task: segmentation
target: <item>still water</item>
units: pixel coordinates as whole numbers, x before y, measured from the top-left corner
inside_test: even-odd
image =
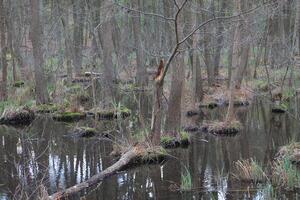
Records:
[[[247,199],[274,199],[274,195],[270,196],[270,185],[248,185],[244,183],[237,182],[232,175],[234,171],[234,162],[240,159],[254,158],[266,166],[273,158],[279,146],[284,145],[291,141],[300,141],[300,123],[288,114],[271,114],[270,107],[260,100],[249,106],[236,109],[236,116],[244,125],[243,131],[234,137],[218,137],[202,133],[191,133],[191,145],[185,149],[169,150],[171,158],[159,165],[143,166],[119,173],[104,181],[87,193],[86,199],[94,200],[133,199]],[[37,188],[44,186],[49,194],[83,181],[106,168],[117,160],[109,155],[112,150],[112,142],[100,136],[88,139],[64,137],[73,126],[94,126],[101,133],[112,135],[120,140],[126,140],[126,135],[130,132],[137,131],[139,127],[134,127],[132,123],[133,117],[120,121],[104,121],[96,122],[92,120],[81,121],[77,123],[69,124],[54,122],[50,117],[42,117],[35,120],[30,127],[20,128],[0,126],[0,200],[16,198],[34,199],[37,194]],[[190,171],[192,182],[192,192],[180,192],[176,189],[181,185],[181,174]],[[205,119],[223,119],[226,113],[225,108],[218,108],[214,110],[206,110]],[[298,199],[298,193],[277,192],[277,199]],[[200,124],[203,117],[197,116],[189,119],[189,124]]]

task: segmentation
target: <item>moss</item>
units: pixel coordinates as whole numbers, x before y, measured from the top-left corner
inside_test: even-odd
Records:
[[[35,111],[38,113],[53,113],[59,110],[59,105],[53,104],[43,104],[36,106]]]
[[[123,109],[125,110],[107,110],[97,111],[96,114],[97,112],[98,119],[102,120],[105,119],[110,120],[120,118],[118,117],[124,118],[129,117],[131,113],[130,111]]]
[[[189,134],[183,131],[178,134],[177,132],[177,135],[179,135],[179,139],[178,137],[166,134],[162,135],[160,139],[161,146],[165,148],[174,148],[183,147],[183,148],[188,146],[189,144]]]
[[[202,107],[206,108],[213,109],[217,107],[218,107],[218,103],[214,101],[206,101],[208,102],[204,102],[199,105],[200,108],[204,108]]]
[[[17,81],[13,83],[13,87],[14,87],[18,88],[23,86],[24,84],[24,82],[22,81]]]
[[[187,132],[183,131],[181,131],[180,134],[180,142],[182,147],[187,146],[188,146],[190,142],[189,143],[190,139],[189,134]]]
[[[78,138],[85,137],[83,138],[91,137],[95,136],[97,132],[95,128],[85,127],[77,127],[75,128],[70,132],[71,133],[65,136],[70,137],[74,137]]]
[[[53,117],[54,120],[58,121],[69,122],[78,121],[85,118],[86,116],[86,114],[85,113],[73,112],[65,112],[61,113],[56,113]]]
[[[276,113],[280,114],[281,113],[285,113],[287,110],[287,106],[284,104],[282,103],[278,105],[273,105],[272,110],[271,108],[272,113]]]

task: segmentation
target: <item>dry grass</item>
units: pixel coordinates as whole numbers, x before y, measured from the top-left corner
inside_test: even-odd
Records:
[[[218,135],[229,135],[238,133],[242,128],[242,125],[239,121],[235,120],[234,120],[229,123],[229,124],[225,122],[215,121],[210,121],[204,122],[203,126],[202,126],[204,130],[210,133]]]
[[[207,88],[204,92],[205,92],[205,94],[203,98],[203,103],[208,102],[218,102],[222,103],[230,101],[229,100],[230,92],[228,88],[227,89],[226,84],[222,84],[224,85],[215,85],[217,86]],[[252,90],[246,87],[241,87],[243,88],[234,91],[234,101],[245,102],[251,100],[253,97],[253,93],[249,92],[252,91]]]
[[[248,160],[242,160],[235,162],[235,172],[234,176],[239,180],[249,182],[257,183],[262,182],[266,182],[264,181],[268,180],[267,176],[264,172],[261,166],[255,160],[251,159],[246,159]]]
[[[278,160],[273,163],[272,170],[272,183],[277,186],[284,189],[289,190],[299,189],[300,187],[300,173],[296,166],[286,157],[287,158],[281,159],[283,160]]]

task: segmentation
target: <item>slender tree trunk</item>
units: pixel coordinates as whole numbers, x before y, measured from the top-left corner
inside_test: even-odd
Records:
[[[0,45],[1,51],[1,59],[2,71],[2,75],[1,88],[0,86],[1,92],[0,99],[2,100],[6,100],[7,98],[7,67],[8,65],[6,56],[8,52],[8,49],[6,39],[6,32],[7,28],[6,19],[6,12],[4,4],[4,0],[0,0],[0,29],[1,47]]]
[[[218,21],[217,24],[217,29],[216,33],[217,41],[217,48],[215,52],[214,59],[214,76],[218,76],[219,74],[219,69],[221,54],[222,49],[224,45],[223,42],[224,42],[224,38],[223,33],[224,29],[223,25],[221,21]],[[225,12],[224,14],[226,4],[226,0],[221,0],[220,16],[225,16]]]
[[[136,14],[138,15],[133,16],[132,21],[133,35],[135,47],[136,56],[137,70],[137,81],[140,86],[144,86],[147,83],[146,70],[144,62],[143,49],[142,51],[141,28],[140,18],[141,18],[140,14]],[[140,0],[136,0],[132,1],[132,7],[134,7],[135,6],[137,10],[140,10],[141,8],[140,4]]]
[[[232,60],[233,70],[230,84],[229,99],[229,104],[225,121],[227,124],[231,122],[234,118],[234,98],[236,82],[237,71],[240,64],[240,51],[241,39],[240,32],[241,28],[241,24],[240,20],[236,23],[235,30],[233,42],[233,55]],[[236,10],[237,12],[241,11],[241,1],[243,0],[236,0],[235,7],[236,5]]]
[[[67,68],[67,77],[68,83],[71,83],[73,76],[72,56],[73,52],[71,37],[70,32],[68,28],[68,10],[64,15],[60,4],[63,2],[61,2],[58,0],[57,0],[58,8],[58,13],[59,13],[63,29],[64,38],[65,48],[65,53]]]
[[[209,44],[211,40],[210,35],[210,29],[208,26],[204,26],[202,29],[204,33],[203,36],[203,40],[204,56],[204,60],[205,66],[206,64],[208,83],[211,87],[214,82],[214,68],[212,64],[211,54],[210,53]],[[206,21],[207,19],[206,12],[201,12],[201,15],[202,21]],[[200,7],[203,8],[204,8],[204,4],[203,0],[200,0],[199,3]]]
[[[73,7],[73,12],[74,30],[73,34],[74,50],[74,60],[73,58],[76,77],[77,76],[81,74],[82,62],[82,55],[83,39],[84,19],[85,13],[84,9],[85,5],[83,0],[78,0],[74,1],[75,0],[72,1]]]
[[[45,104],[49,102],[49,98],[47,88],[47,84],[45,80],[45,78],[43,66],[44,62],[43,58],[42,41],[42,25],[40,19],[40,1],[38,0],[30,0],[31,10],[31,40],[33,48],[34,64],[35,85],[36,99],[36,103],[39,104]]]

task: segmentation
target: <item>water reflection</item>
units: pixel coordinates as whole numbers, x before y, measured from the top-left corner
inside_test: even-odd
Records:
[[[97,188],[90,191],[86,199],[94,200],[99,199],[232,199],[267,199],[270,192],[267,185],[263,185],[259,188],[241,184],[236,182],[231,175],[233,171],[233,161],[254,157],[260,162],[266,164],[271,160],[276,152],[276,148],[290,141],[299,139],[299,123],[287,114],[279,115],[270,114],[270,107],[260,100],[256,103],[246,108],[236,109],[236,116],[242,121],[244,128],[240,134],[234,137],[217,137],[201,133],[195,134],[192,138],[192,142],[188,149],[180,149],[169,151],[174,157],[161,165],[142,166],[116,175],[100,184]],[[23,130],[4,126],[0,126],[0,169],[2,173],[0,177],[0,199],[11,199],[16,192],[16,188],[21,188],[30,194],[43,182],[49,193],[65,188],[82,181],[110,166],[115,160],[109,155],[112,150],[111,143],[98,138],[82,139],[67,138],[61,137],[68,132],[71,126],[61,123],[57,123],[47,118],[42,118],[36,120],[30,128]],[[117,122],[107,122],[81,121],[79,125],[92,125],[103,131],[114,129],[118,129],[115,134],[127,135],[129,131],[133,131],[129,125],[129,121]],[[171,190],[173,185],[180,187],[181,181],[181,174],[188,168],[192,177],[192,191],[183,193]],[[212,111],[207,111],[207,119],[224,119],[226,108],[220,108]],[[290,198],[295,199],[297,194],[280,194],[279,199]],[[190,124],[200,124],[202,119],[197,117],[187,120]]]

